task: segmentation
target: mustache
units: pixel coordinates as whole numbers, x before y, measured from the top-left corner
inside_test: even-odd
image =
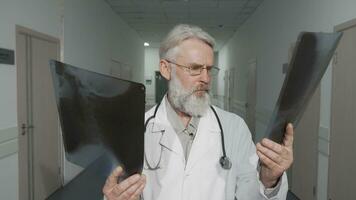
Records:
[[[192,93],[198,91],[204,91],[209,92],[210,90],[210,85],[199,85],[195,86],[192,90]]]

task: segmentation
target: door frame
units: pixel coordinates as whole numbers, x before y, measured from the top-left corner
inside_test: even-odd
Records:
[[[225,110],[236,113],[239,105],[238,106],[238,101],[234,100],[235,93],[232,91],[236,91],[237,81],[237,68],[228,68],[227,70],[226,68],[224,79],[226,81],[225,84],[225,90],[226,106],[224,106]]]
[[[33,127],[29,122],[29,113],[31,113],[30,103],[28,98],[31,94],[30,86],[27,83],[31,75],[27,68],[27,66],[31,64],[30,46],[29,41],[30,37],[35,38],[57,44],[57,58],[60,59],[61,49],[61,43],[59,39],[16,24],[15,30],[16,40],[16,53],[19,52],[22,47],[19,41],[19,36],[24,35],[26,38],[26,44],[25,57],[21,57],[18,53],[15,55],[17,71],[17,98],[18,132],[18,162],[19,166],[18,169],[19,177],[18,175],[19,187],[19,200],[33,200],[34,196],[33,185],[34,178],[33,171],[33,143],[32,139]],[[60,175],[60,180],[63,186],[63,177],[64,171],[63,164],[63,144],[62,137],[59,136],[58,146],[59,150]],[[58,123],[59,134],[61,135],[59,121]]]

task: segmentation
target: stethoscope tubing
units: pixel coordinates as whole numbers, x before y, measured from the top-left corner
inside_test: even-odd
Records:
[[[220,158],[219,162],[223,169],[230,169],[232,164],[230,160],[226,155],[225,145],[224,138],[224,134],[220,119],[217,113],[213,107],[214,106],[210,106],[210,107],[214,114],[217,120],[220,130],[221,139],[222,145],[223,156]],[[156,114],[160,105],[160,103],[159,102],[156,106],[154,113],[154,114],[147,119],[144,126],[144,130],[146,133],[147,126],[150,121],[156,117]],[[161,154],[160,156],[158,164],[154,167],[151,167],[148,161],[146,156],[145,154],[145,159],[147,166],[149,170],[155,170],[159,169],[159,164],[161,160]]]

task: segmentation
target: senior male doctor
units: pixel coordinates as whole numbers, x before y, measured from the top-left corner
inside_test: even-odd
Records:
[[[214,65],[214,39],[199,27],[190,25],[177,25],[170,32],[160,45],[160,71],[163,77],[168,80],[168,92],[159,105],[157,105],[146,113],[147,126],[145,136],[145,160],[143,173],[134,175],[118,183],[118,178],[123,172],[121,167],[116,168],[108,178],[103,190],[106,200],[136,200],[141,198],[147,200],[235,200],[286,199],[288,186],[285,172],[291,165],[293,161],[293,128],[291,124],[287,126],[283,144],[278,144],[268,139],[264,139],[256,145],[252,141],[250,132],[244,121],[239,116],[222,110],[210,104],[209,90],[212,78],[219,70]]]

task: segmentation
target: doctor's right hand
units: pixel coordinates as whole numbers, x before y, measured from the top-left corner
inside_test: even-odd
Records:
[[[118,183],[118,179],[121,174],[123,173],[123,169],[120,166],[115,169],[107,179],[105,184],[103,188],[103,192],[106,199],[107,200],[139,200],[144,188],[146,183],[146,179],[145,175],[135,174],[122,181]]]

